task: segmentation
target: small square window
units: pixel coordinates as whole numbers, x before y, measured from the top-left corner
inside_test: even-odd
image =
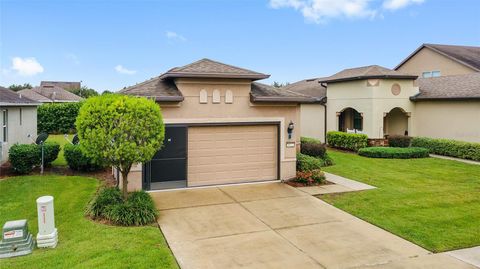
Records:
[[[431,78],[432,76],[432,72],[423,72],[422,75],[423,78]]]

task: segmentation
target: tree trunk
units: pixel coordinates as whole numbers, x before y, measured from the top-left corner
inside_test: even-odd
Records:
[[[128,194],[128,173],[130,172],[126,171],[121,171],[122,175],[122,191],[124,199],[126,199]]]

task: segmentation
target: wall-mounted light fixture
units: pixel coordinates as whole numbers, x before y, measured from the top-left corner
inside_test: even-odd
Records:
[[[287,131],[288,135],[288,139],[291,139],[292,138],[292,134],[294,129],[294,124],[291,120],[290,123],[288,125]]]

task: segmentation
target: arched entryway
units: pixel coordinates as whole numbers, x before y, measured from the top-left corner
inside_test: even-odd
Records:
[[[384,114],[384,136],[393,135],[408,135],[409,130],[408,129],[408,125],[409,113],[405,112],[402,108],[396,107]]]
[[[363,116],[361,113],[354,109],[349,107],[350,108],[345,108],[345,109],[338,113],[338,130],[341,131],[346,132],[351,131],[355,132],[364,130],[363,129]]]

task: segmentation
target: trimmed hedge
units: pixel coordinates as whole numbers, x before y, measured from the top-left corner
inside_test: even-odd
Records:
[[[43,132],[51,134],[66,133],[75,133],[75,123],[79,110],[83,103],[84,102],[76,102],[74,103],[60,103],[44,104],[38,107],[37,114],[37,128],[39,133]]]
[[[68,165],[72,170],[81,171],[96,171],[102,169],[103,165],[95,163],[92,158],[86,156],[81,150],[79,145],[67,144],[64,147],[64,155]]]
[[[388,142],[390,147],[397,147],[406,148],[410,146],[411,144],[412,137],[408,136],[400,135],[390,135],[392,136],[388,136]]]
[[[347,133],[343,132],[335,131],[331,131],[327,133],[327,142],[329,146],[353,151],[358,151],[359,149],[367,147],[368,143],[368,136],[364,134]]]
[[[301,138],[301,142],[300,151],[303,154],[319,158],[324,158],[326,154],[326,145],[321,143],[320,141],[312,138]]]
[[[143,191],[137,191],[130,193],[126,200],[123,199],[121,191],[117,188],[105,188],[100,191],[92,200],[89,204],[86,210],[86,215],[94,219],[106,220],[116,225],[129,226],[137,226],[150,224],[155,222],[158,216],[158,212],[150,195]]]
[[[317,158],[300,153],[297,153],[297,157],[296,166],[297,171],[310,171],[314,170],[321,169],[324,163],[322,159]]]
[[[301,137],[301,144],[309,143],[318,144],[322,144],[322,143],[319,139],[307,137]]]
[[[454,140],[446,139],[436,139],[424,137],[416,137],[412,139],[412,146],[417,147],[423,147],[429,149],[431,154],[435,154],[454,157],[459,158],[480,161],[480,143],[466,142]]]
[[[39,161],[39,155],[41,152],[36,144],[15,144],[10,147],[9,152],[9,159],[13,169],[17,173],[22,174],[26,174],[30,173],[35,165],[38,165]]]
[[[413,147],[408,148],[390,147],[371,147],[367,148],[363,148],[358,151],[358,155],[371,158],[384,158],[401,159],[420,158],[424,158],[429,157],[429,150],[425,148]]]
[[[32,171],[34,166],[41,165],[41,155],[42,157],[41,145],[31,144],[14,144],[9,150],[9,159],[11,164],[14,171],[20,174],[27,174]],[[60,145],[56,142],[50,141],[44,143],[44,165],[49,166],[58,156],[60,149]]]

